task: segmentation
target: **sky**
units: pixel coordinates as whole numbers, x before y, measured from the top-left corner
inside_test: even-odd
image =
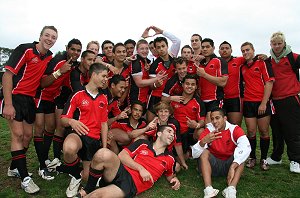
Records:
[[[204,38],[210,38],[214,40],[216,48],[225,40],[231,43],[233,48],[233,55],[241,56],[240,48],[241,44],[247,41],[252,42],[257,53],[269,54],[270,47],[269,42],[272,33],[281,31],[285,34],[287,44],[291,45],[294,52],[300,53],[300,0],[287,0],[283,1],[275,0],[204,0],[134,0],[130,1],[120,0],[87,0],[83,1],[55,0],[48,1],[34,0],[0,0],[0,46],[13,49],[21,43],[30,43],[38,40],[41,29],[46,25],[54,25],[58,30],[58,39],[51,50],[55,53],[64,50],[67,43],[74,37],[82,41],[84,51],[89,40],[97,40],[101,43],[107,39],[115,43],[123,42],[129,38],[137,41],[146,27],[153,25],[172,33],[182,40],[181,47],[190,43],[191,34],[198,33]],[[218,56],[218,50],[214,51]]]

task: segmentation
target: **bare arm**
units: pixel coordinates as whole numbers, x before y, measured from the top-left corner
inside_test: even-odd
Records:
[[[107,148],[107,138],[108,134],[107,136],[108,132],[108,123],[106,122],[102,122],[101,125],[101,134],[102,144],[103,148]]]
[[[213,84],[220,87],[225,87],[226,84],[228,79],[228,76],[223,76],[219,77],[213,76],[205,72],[204,68],[197,67],[197,73],[199,76],[204,78]]]
[[[266,83],[264,87],[264,93],[262,101],[258,109],[258,114],[261,115],[265,113],[266,109],[266,105],[268,101],[271,94],[273,85],[273,81],[270,81],[266,82]]]
[[[3,111],[3,117],[9,120],[10,120],[14,119],[15,115],[15,108],[13,107],[12,100],[12,95],[13,81],[12,79],[14,74],[8,70],[7,69],[3,75],[2,80],[3,87],[4,103],[5,103]]]

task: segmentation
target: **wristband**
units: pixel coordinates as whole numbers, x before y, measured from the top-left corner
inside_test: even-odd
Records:
[[[56,79],[62,75],[62,72],[61,74],[60,69],[58,69],[58,70],[52,73],[52,74],[54,77]]]
[[[110,64],[106,64],[106,67],[109,69],[111,65]]]
[[[156,85],[154,81],[153,87],[156,88],[158,87]]]

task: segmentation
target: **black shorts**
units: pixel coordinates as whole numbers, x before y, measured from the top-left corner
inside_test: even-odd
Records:
[[[237,98],[224,99],[224,102],[223,109],[225,109],[227,113],[234,112],[238,112],[242,113],[242,102],[241,98],[237,97]]]
[[[38,104],[37,105],[36,113],[41,113],[48,114],[55,113],[55,103],[50,101],[44,100],[40,100]]]
[[[33,124],[35,120],[36,105],[35,104],[33,97],[19,94],[12,94],[12,100],[13,106],[15,109],[16,114],[14,120],[21,122],[25,120],[28,124]],[[2,116],[4,105],[5,107],[5,103],[3,99],[1,102],[0,112],[1,116]]]
[[[205,106],[206,112],[210,112],[213,108],[217,107],[222,108],[223,104],[223,100],[215,100],[208,102],[204,102]]]
[[[94,154],[100,149],[101,145],[100,140],[97,140],[92,138],[85,135],[80,136],[78,135],[80,137],[82,144],[82,148],[79,150],[78,155],[82,161],[92,161]],[[78,133],[74,132],[72,133],[76,133],[76,134]]]
[[[154,111],[154,106],[161,101],[161,97],[151,96],[150,95],[147,106],[147,110],[148,110],[154,114],[156,114],[155,109]]]
[[[182,134],[181,133],[181,138],[183,153],[185,153],[189,150],[190,146],[194,145],[197,141],[198,140],[194,140],[193,136],[194,132],[194,129],[189,128],[187,132]]]
[[[55,98],[55,103],[57,107],[57,109],[64,109],[64,107],[68,99],[72,92],[71,89],[65,86],[63,86],[61,92],[59,96]]]
[[[258,115],[258,109],[261,102],[256,102],[244,101],[243,104],[243,116],[246,118],[255,118],[255,117],[259,119],[259,118],[263,118],[263,117],[272,115],[272,112],[269,100],[266,105],[266,109],[265,114],[261,115]]]

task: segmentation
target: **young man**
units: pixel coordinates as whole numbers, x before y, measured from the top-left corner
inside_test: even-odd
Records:
[[[284,34],[281,32],[277,32],[272,34],[270,41],[271,51],[270,49],[272,67],[274,74],[275,80],[272,91],[272,99],[275,109],[275,114],[272,115],[271,122],[273,142],[273,151],[271,157],[267,158],[267,162],[270,164],[281,164],[282,160],[282,156],[284,149],[284,141],[287,146],[287,154],[290,161],[290,171],[296,173],[300,173],[300,138],[299,140],[300,132],[300,111],[299,100],[300,84],[295,74],[300,67],[300,58],[299,54],[293,53],[289,45],[286,44]],[[294,67],[292,64],[294,58]]]
[[[103,148],[106,148],[107,144],[107,133],[108,129],[107,120],[107,109],[108,103],[106,95],[103,94],[101,89],[107,84],[107,68],[99,63],[95,63],[91,65],[89,72],[90,80],[85,89],[74,93],[69,99],[63,112],[61,117],[62,123],[65,127],[71,127],[73,131],[66,138],[63,145],[64,163],[67,167],[66,170],[72,177],[66,192],[67,197],[72,197],[76,195],[82,178],[87,181],[87,179],[91,160],[93,156],[100,147],[100,135]],[[75,110],[79,110],[80,114],[78,120],[73,118]],[[79,156],[83,162],[83,170],[81,175],[80,162]],[[59,166],[55,168],[59,171]]]
[[[200,135],[198,143],[193,146],[193,157],[197,159],[200,155],[199,162],[199,170],[201,170],[205,186],[204,193],[204,197],[208,198],[217,196],[219,190],[212,187],[212,183],[211,176],[227,176],[227,183],[228,187],[224,189],[222,193],[225,198],[231,198],[236,197],[236,187],[244,169],[244,163],[248,157],[251,150],[250,144],[242,128],[236,125],[233,125],[228,122],[224,110],[220,108],[213,108],[211,111],[211,123],[208,124],[207,127]]]
[[[266,160],[270,142],[269,129],[270,120],[272,111],[269,99],[271,94],[273,85],[274,77],[271,65],[261,60],[258,60],[258,56],[253,55],[255,54],[253,44],[246,42],[241,45],[241,50],[244,58],[246,62],[242,65],[241,69],[242,79],[245,85],[244,94],[243,113],[245,120],[247,128],[247,133],[251,147],[251,151],[250,156],[245,166],[252,169],[256,164],[256,131],[258,127],[260,136],[260,144],[261,154],[260,165],[261,169],[265,171],[269,169],[269,166]]]
[[[215,46],[213,40],[206,37],[201,43],[202,49],[202,53],[205,58],[201,61],[199,66],[197,69],[197,73],[200,77],[199,83],[200,95],[201,100],[205,103],[205,107],[207,112],[206,117],[206,123],[210,123],[210,110],[214,107],[222,107],[222,102],[224,94],[223,89],[227,82],[228,76],[228,70],[226,61],[222,59],[217,57],[214,53]]]
[[[136,101],[131,104],[131,115],[127,118],[119,120],[118,120],[111,125],[111,127],[110,132],[112,136],[110,144],[111,148],[111,150],[117,154],[118,152],[119,154],[119,146],[126,147],[132,143],[136,138],[144,136],[145,132],[152,130],[156,125],[156,121],[153,125],[154,121],[151,122],[147,125],[145,120],[142,117],[144,110],[144,104],[139,101]]]
[[[40,34],[39,42],[24,44],[19,45],[12,54],[5,67],[6,70],[2,78],[3,92],[3,97],[1,101],[0,113],[8,122],[11,133],[11,149],[12,161],[9,169],[8,170],[8,176],[17,176],[21,178],[21,186],[25,192],[31,194],[39,191],[39,187],[36,185],[28,174],[26,163],[26,151],[32,138],[33,124],[35,120],[35,108],[34,98],[36,91],[40,85],[40,81],[46,69],[48,63],[52,57],[52,53],[49,49],[53,46],[57,39],[57,29],[53,26],[44,26]]]
[[[187,73],[192,74],[197,74],[197,67],[199,64],[200,60],[201,60],[205,57],[202,55],[198,55],[198,59],[200,59],[196,61],[193,57],[193,49],[188,45],[186,45],[182,47],[181,52],[181,56],[187,59],[188,61],[187,68],[188,66],[187,71]]]
[[[150,96],[147,108],[147,121],[150,122],[155,116],[155,112],[153,106],[158,103],[161,99],[162,93],[166,84],[167,80],[171,78],[175,74],[175,69],[173,63],[173,58],[177,57],[180,49],[180,45],[181,41],[176,37],[168,32],[162,30],[154,26],[149,27],[154,30],[156,34],[162,34],[171,40],[173,44],[168,52],[168,40],[164,37],[157,37],[154,41],[154,45],[159,56],[150,66],[149,74],[150,78],[155,78],[160,72],[164,72],[167,74],[167,78],[158,81],[154,83],[151,87],[152,90]],[[143,35],[144,38],[148,36],[148,32],[146,30]]]
[[[193,50],[193,54],[194,58],[197,56],[198,56],[202,54],[202,46],[201,48],[202,37],[198,34],[193,34],[191,37],[191,46]]]
[[[133,55],[135,46],[136,46],[136,42],[134,41],[135,40],[129,39],[124,42],[124,43],[126,50],[127,57],[131,57]]]
[[[186,156],[186,158],[189,157],[188,149],[198,140],[200,134],[203,129],[205,124],[204,119],[205,121],[205,113],[206,115],[205,107],[203,103],[196,94],[197,84],[197,75],[191,75],[187,74],[183,79],[182,84],[183,87],[182,98],[180,101],[171,101],[171,105],[174,110],[174,117],[180,124],[180,129],[182,145],[183,152]]]
[[[187,74],[187,67],[188,63],[187,59],[186,59],[182,57],[177,57],[179,58],[174,58],[173,63],[173,64],[175,67],[176,72],[167,82],[162,94],[162,98],[161,99],[168,102],[175,101],[179,102],[183,101],[182,91],[183,91],[182,85],[182,81],[183,79]]]
[[[165,125],[158,126],[157,135],[157,139],[153,144],[146,140],[139,140],[135,142],[127,148],[124,149],[118,156],[108,149],[102,149],[97,152],[94,157],[91,165],[89,178],[87,184],[79,193],[76,197],[81,197],[88,194],[86,197],[97,197],[101,196],[106,197],[126,197],[131,198],[151,188],[156,181],[164,174],[174,190],[179,190],[180,186],[180,183],[174,172],[175,165],[175,161],[172,155],[169,154],[166,150],[167,146],[174,140],[174,131],[172,127]],[[96,184],[100,177],[102,177],[100,183],[101,188],[95,190]]]
[[[223,100],[224,106],[222,107],[226,110],[227,114],[228,121],[233,124],[237,124],[237,125],[241,126],[242,120],[242,101],[243,87],[240,82],[241,82],[240,75],[240,69],[243,64],[246,60],[242,57],[233,57],[232,55],[232,51],[231,44],[226,41],[225,41],[220,44],[219,49],[219,53],[221,57],[222,58],[227,62],[228,66],[228,79],[226,84],[224,88],[224,102]]]
[[[37,108],[36,113],[36,118],[34,126],[34,144],[35,148],[38,158],[40,166],[38,172],[41,177],[46,180],[51,180],[55,178],[49,174],[46,164],[47,166],[50,162],[49,157],[49,152],[53,137],[56,126],[55,113],[56,106],[55,102],[61,93],[62,87],[65,81],[69,79],[70,72],[72,68],[73,63],[77,64],[77,60],[80,55],[82,46],[81,42],[77,39],[71,39],[66,48],[66,53],[56,55],[49,63],[44,76],[41,80],[41,86],[47,86],[38,92],[40,93],[35,96],[35,100]],[[57,75],[52,75],[52,73],[57,73]],[[46,161],[49,161],[47,164]]]

